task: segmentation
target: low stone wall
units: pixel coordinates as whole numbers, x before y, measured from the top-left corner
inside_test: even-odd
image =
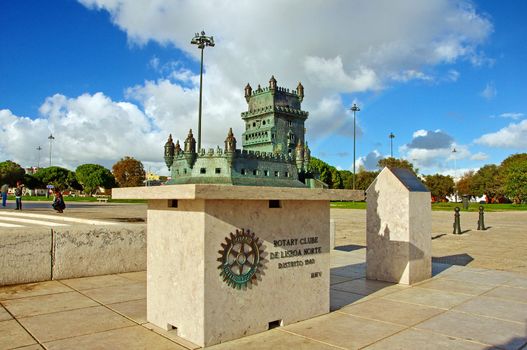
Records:
[[[60,279],[82,277],[106,274],[139,271],[146,269],[146,224],[124,224],[117,226],[87,226],[62,227],[50,229],[14,229],[9,232],[3,232],[0,236],[0,285],[6,285]]]
[[[50,229],[15,229],[0,233],[0,285],[4,285],[42,281],[51,279],[51,246],[52,237]]]

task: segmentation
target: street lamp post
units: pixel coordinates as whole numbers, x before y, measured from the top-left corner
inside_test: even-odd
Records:
[[[352,185],[352,189],[355,190],[356,167],[355,163],[356,155],[356,112],[360,111],[360,108],[354,103],[352,107],[351,106],[351,111],[353,111],[353,170]]]
[[[40,160],[42,147],[39,145],[36,149],[38,152],[38,154],[37,169],[41,168],[40,167]]]
[[[453,148],[452,153],[454,160],[454,183],[455,185],[455,180],[457,173],[457,166],[456,153],[459,152],[455,149],[457,148]],[[457,204],[457,187],[455,190],[455,201]]]
[[[201,49],[200,77],[199,105],[198,120],[198,141],[197,139],[198,147],[198,153],[201,152],[201,125],[202,103],[202,85],[203,63],[203,53],[206,46],[215,47],[213,36],[207,37],[204,31],[200,33],[196,33],[194,38],[191,40],[191,44],[197,45],[199,49]]]
[[[393,140],[395,137],[395,136],[392,131],[389,135],[390,141],[390,153],[392,159],[393,157]]]
[[[55,138],[50,132],[50,134],[48,138],[50,146],[49,147],[49,165],[51,168],[52,162],[52,142]]]

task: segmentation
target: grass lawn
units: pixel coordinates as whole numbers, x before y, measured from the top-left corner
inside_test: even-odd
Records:
[[[484,204],[470,203],[468,211],[475,212],[479,211],[479,206],[483,206],[485,211],[489,212],[506,211],[510,211],[527,210],[527,204]],[[331,202],[331,208],[356,209],[366,209],[366,202]],[[454,208],[457,206],[464,211],[462,203],[452,203],[432,203],[432,210],[437,211],[454,211]]]
[[[64,200],[67,204],[67,202],[97,202],[97,198],[94,197],[64,196]],[[24,201],[45,201],[49,202],[53,201],[53,195],[48,198],[45,196],[23,196],[22,199]],[[134,199],[109,199],[108,202],[111,203],[146,203],[146,200]],[[14,201],[16,197],[12,196],[8,196],[8,200]]]

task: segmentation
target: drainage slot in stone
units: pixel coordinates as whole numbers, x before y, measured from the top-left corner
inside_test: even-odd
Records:
[[[269,200],[269,208],[281,208],[281,204],[280,200]]]
[[[173,333],[175,333],[176,336],[177,334],[177,327],[174,326],[170,324],[167,324],[167,330]]]
[[[168,207],[173,208],[178,208],[178,200],[168,200]]]
[[[282,320],[274,320],[276,321],[269,322],[268,325],[268,329],[270,330],[274,328],[276,328],[282,326]]]

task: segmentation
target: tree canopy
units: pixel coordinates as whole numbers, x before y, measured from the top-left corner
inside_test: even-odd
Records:
[[[126,156],[113,165],[112,172],[119,187],[127,187],[142,186],[145,179],[145,172],[143,166],[141,162],[131,157]]]
[[[16,186],[17,181],[24,181],[25,170],[18,164],[9,160],[5,161],[0,163],[0,181],[2,185],[7,184],[10,186]]]
[[[415,174],[417,175],[418,171],[418,169],[413,167],[415,166],[410,162],[407,160],[390,157],[386,158],[383,158],[379,160],[377,165],[381,170],[385,167],[398,168],[402,168],[407,169],[411,171]]]
[[[100,165],[96,164],[85,164],[78,166],[75,172],[76,177],[78,181],[83,187],[84,192],[91,195],[100,187],[106,188],[110,188],[114,187],[116,183],[113,175],[110,170]]]
[[[511,155],[502,162],[500,166],[500,176],[502,183],[502,190],[503,194],[515,203],[521,203],[527,201],[527,153]]]
[[[455,187],[454,181],[452,177],[448,175],[435,174],[433,175],[429,175],[425,176],[425,184],[430,191],[432,196],[440,200],[445,200],[448,195],[454,193],[454,185]]]
[[[50,184],[59,189],[59,190],[70,189],[80,189],[81,187],[78,182],[76,178],[75,173],[67,169],[61,167],[55,166],[39,169],[34,175],[35,178],[39,180],[42,184],[46,185]]]

